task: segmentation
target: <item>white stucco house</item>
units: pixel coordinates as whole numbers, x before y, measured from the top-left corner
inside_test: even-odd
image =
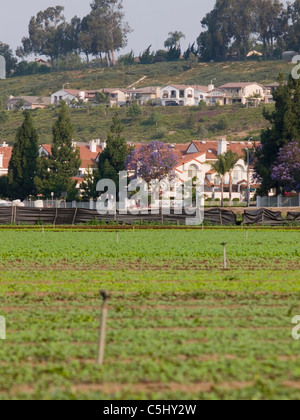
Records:
[[[219,156],[230,150],[239,155],[240,157],[232,173],[233,182],[232,191],[233,189],[232,198],[241,201],[246,201],[247,197],[247,187],[248,167],[244,160],[245,148],[254,148],[254,143],[250,142],[228,142],[226,138],[212,141],[194,141],[188,144],[181,144],[171,145],[174,153],[177,157],[177,164],[174,169],[176,175],[175,182],[176,188],[180,188],[187,181],[193,180],[195,178],[202,182],[206,199],[221,199],[221,180],[218,174],[211,168],[211,163],[216,162]],[[224,199],[229,198],[229,192],[230,188],[229,181],[229,174],[225,177],[224,184]],[[251,197],[253,196],[257,187],[253,180],[254,171],[253,168],[249,168],[251,188],[252,192]],[[141,144],[134,146],[137,148],[141,147]],[[134,176],[133,171],[128,176]]]
[[[51,104],[54,105],[59,105],[60,101],[64,101],[68,104],[72,103],[71,102],[80,100],[80,99],[85,101],[85,91],[83,91],[72,89],[63,89],[57,92],[56,92],[51,95]]]
[[[243,202],[246,198],[248,167],[244,160],[245,149],[254,147],[253,142],[228,142],[226,138],[222,138],[217,141],[194,141],[188,145],[174,145],[174,151],[177,155],[178,161],[177,165],[175,169],[178,180],[183,183],[196,177],[199,180],[203,181],[205,186],[205,198],[221,199],[221,180],[217,173],[213,171],[210,163],[216,162],[219,156],[230,150],[238,154],[240,158],[233,171],[233,190],[232,199],[236,198]],[[229,198],[229,173],[225,178],[225,191],[224,198]],[[251,182],[252,196],[257,186],[253,181],[254,170],[250,167],[250,178]]]
[[[162,106],[198,106],[200,101],[205,99],[208,94],[209,90],[209,86],[191,85],[169,85],[161,89],[160,97]]]
[[[254,82],[240,83],[228,83],[219,87],[219,89],[225,93],[225,94],[221,102],[220,100],[220,105],[231,105],[235,103],[240,103],[245,105],[248,101],[252,99],[256,99],[259,101],[264,101],[264,86],[258,83]]]

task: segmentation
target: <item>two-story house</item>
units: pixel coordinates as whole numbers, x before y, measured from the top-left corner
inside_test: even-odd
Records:
[[[191,85],[169,85],[161,89],[160,97],[162,106],[198,106],[200,101],[205,99],[208,94],[209,90],[209,86]]]
[[[224,91],[225,95],[223,101],[224,99],[224,105],[231,105],[235,103],[240,103],[245,105],[248,101],[252,99],[256,99],[259,101],[264,101],[264,87],[258,83],[250,82],[246,82],[242,83],[240,82],[238,83],[228,83],[219,87],[220,90]]]

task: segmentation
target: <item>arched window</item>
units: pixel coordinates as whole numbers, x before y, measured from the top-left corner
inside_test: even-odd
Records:
[[[234,168],[233,175],[233,180],[236,182],[242,181],[243,180],[244,170],[242,166],[238,165]]]
[[[189,178],[193,178],[198,177],[198,173],[200,172],[198,166],[193,164],[194,165],[190,165],[188,172],[188,176]]]
[[[163,93],[163,99],[168,99],[169,97],[169,92],[166,90],[164,90]]]

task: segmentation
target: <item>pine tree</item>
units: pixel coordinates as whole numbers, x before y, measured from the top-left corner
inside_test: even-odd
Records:
[[[49,197],[53,191],[57,198],[61,197],[63,193],[67,193],[69,199],[74,198],[74,186],[76,182],[72,181],[72,177],[77,175],[81,163],[79,150],[74,147],[73,142],[73,129],[66,104],[62,104],[59,113],[58,119],[53,126],[53,143],[50,156],[46,159],[42,157],[39,163],[39,174],[35,181],[39,191],[45,196]]]
[[[119,115],[114,115],[113,122],[109,132],[107,142],[107,146],[104,151],[100,155],[98,164],[99,172],[99,179],[109,179],[114,181],[116,185],[118,192],[119,180],[119,172],[125,170],[125,163],[126,159],[129,154],[129,150],[125,140],[122,136],[124,129],[118,116]]]
[[[13,148],[12,155],[9,166],[8,178],[10,189],[10,194],[12,198],[17,198],[22,200],[31,195],[36,195],[36,190],[34,180],[36,174],[37,168],[38,150],[39,148],[37,131],[34,127],[31,115],[29,111],[26,111],[24,121],[21,127],[17,130],[16,141]]]
[[[284,83],[283,76],[280,76],[280,87],[275,90],[274,94],[274,98],[276,102],[274,112],[264,112],[265,117],[270,123],[270,127],[262,132],[261,139],[261,147],[257,147],[256,156],[257,160],[255,166],[256,172],[262,181],[260,193],[266,193],[272,188],[276,188],[280,185],[272,178],[272,167],[278,159],[280,149],[294,140],[300,142],[300,80],[296,80],[290,77],[287,84]]]
[[[99,179],[98,169],[93,169],[88,168],[88,172],[84,177],[84,179],[82,183],[81,188],[83,190],[82,195],[82,200],[84,201],[88,201],[91,199],[97,199],[98,197],[98,193],[96,190],[97,183]]]

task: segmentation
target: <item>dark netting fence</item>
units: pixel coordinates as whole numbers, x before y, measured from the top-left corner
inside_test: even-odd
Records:
[[[168,215],[160,211],[155,214],[144,214],[140,212],[136,214],[118,214],[120,213],[101,215],[95,210],[91,210],[75,208],[71,209],[53,208],[54,209],[44,208],[8,207],[4,207],[0,209],[0,224],[35,225],[39,224],[50,225],[76,225],[90,223],[95,221],[105,223],[116,222],[120,224],[149,223],[168,223],[182,225],[186,224],[186,218],[193,219],[195,215],[183,211],[182,214],[177,214],[173,209]],[[242,224],[247,225],[267,225],[274,226],[283,225],[292,222],[300,222],[300,212],[292,212],[288,213],[287,218],[283,219],[281,212],[274,212],[267,209],[256,209],[258,210],[244,211]],[[220,208],[217,208],[204,211],[204,223],[208,225],[231,226],[237,225],[237,217],[235,213],[229,210],[225,210]]]

